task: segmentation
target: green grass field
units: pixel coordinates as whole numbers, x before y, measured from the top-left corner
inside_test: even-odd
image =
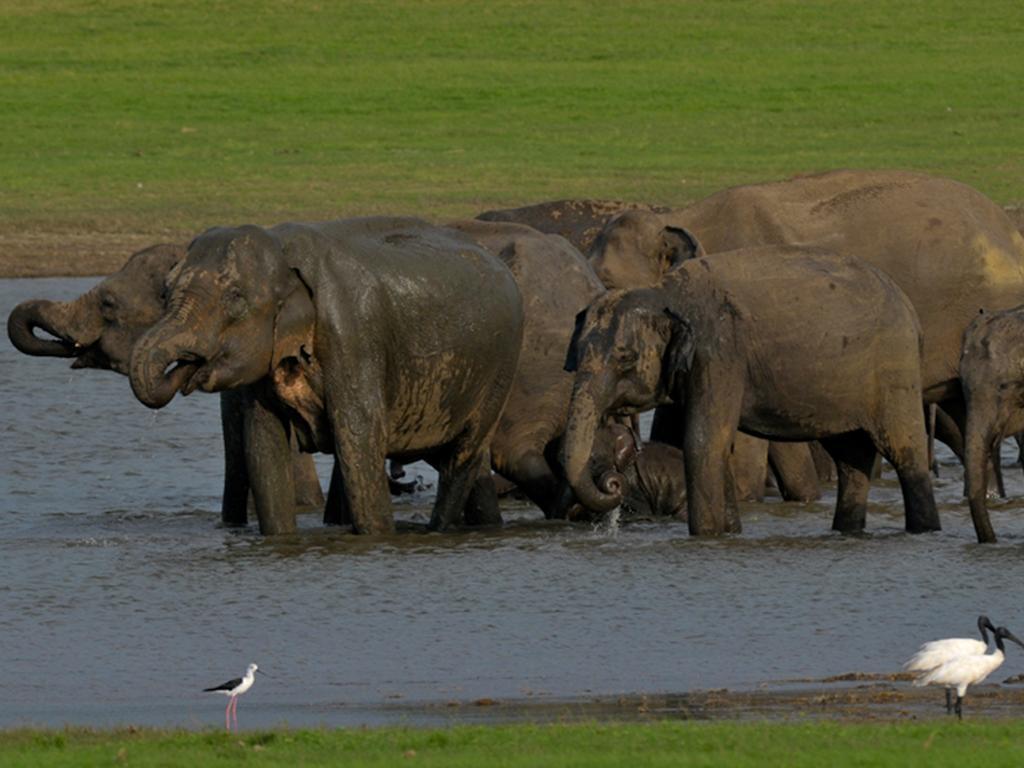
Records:
[[[783,724],[663,723],[647,725],[578,725],[462,727],[442,731],[401,729],[331,731],[267,731],[233,736],[217,732],[192,733],[163,731],[59,732],[24,731],[0,733],[0,764],[38,767],[88,765],[170,766],[208,766],[242,764],[257,766],[443,766],[447,768],[501,768],[557,766],[586,768],[656,766],[792,767],[895,766],[901,768],[954,766],[958,768],[1018,766],[1024,762],[1024,727],[1013,722],[963,723],[944,721],[892,724]]]
[[[723,2],[583,2],[563,0],[280,2],[96,0],[0,0],[0,231],[199,229],[208,225],[385,212],[412,213],[435,217],[472,214],[484,208],[562,197],[608,197],[682,204],[729,185],[842,166],[926,169],[967,181],[1003,204],[1024,200],[1023,5],[1017,0],[997,0],[969,6],[953,1],[730,0]]]

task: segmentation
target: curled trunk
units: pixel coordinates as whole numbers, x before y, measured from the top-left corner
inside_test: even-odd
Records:
[[[567,479],[576,497],[585,507],[599,513],[609,512],[620,504],[622,499],[622,477],[617,473],[605,473],[610,476],[602,479],[602,483],[608,490],[603,490],[595,484],[591,470],[591,458],[596,430],[601,413],[596,408],[593,395],[587,388],[577,386],[574,392],[569,420],[563,440],[563,463]],[[609,475],[618,475],[617,479]]]
[[[139,401],[150,408],[157,409],[166,406],[179,390],[189,392],[193,386],[190,380],[199,368],[198,357],[189,347],[182,335],[158,324],[142,337],[133,350],[131,359],[130,380],[133,392]]]
[[[58,306],[53,302],[42,300],[33,300],[20,303],[10,314],[8,320],[8,335],[13,345],[22,353],[35,356],[72,357],[76,354],[75,343],[68,338],[70,334],[56,322],[55,310]],[[57,338],[51,340],[38,338],[33,331],[38,328]]]
[[[987,512],[987,468],[992,452],[992,447],[999,438],[999,433],[993,426],[991,419],[976,413],[973,408],[968,414],[965,453],[965,484],[973,523],[979,543],[991,543],[997,541]]]

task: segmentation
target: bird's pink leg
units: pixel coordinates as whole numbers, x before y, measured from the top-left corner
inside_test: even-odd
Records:
[[[237,696],[232,699],[233,703],[232,708],[232,714],[236,732],[238,731],[237,708],[237,703],[238,699]]]
[[[225,714],[225,718],[226,730],[230,731],[230,711],[232,699],[229,698]]]

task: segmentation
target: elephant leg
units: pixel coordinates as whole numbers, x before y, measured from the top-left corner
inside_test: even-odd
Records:
[[[472,488],[467,501],[464,514],[464,521],[467,526],[499,526],[503,523],[498,504],[497,488],[494,477],[485,464],[482,466],[482,470]]]
[[[720,535],[726,532],[740,532],[739,516],[735,511],[735,496],[733,488],[727,495],[725,482],[733,480],[728,465],[731,449],[737,433],[742,392],[734,401],[712,395],[703,399],[690,396],[686,397],[684,455],[687,489],[688,527],[691,535]],[[722,390],[728,389],[727,376],[716,377],[708,370],[701,379],[722,381]],[[705,392],[713,392],[709,387]]]
[[[244,437],[245,397],[243,393],[238,391],[225,391],[220,395],[220,412],[221,418],[225,468],[222,501],[222,523],[226,526],[246,526],[248,521],[249,482],[246,464]]]
[[[430,523],[432,530],[443,531],[458,523],[464,517],[470,497],[476,491],[473,502],[479,508],[473,511],[473,519],[494,519],[497,508],[497,495],[492,483],[490,489],[479,487],[481,475],[490,467],[489,451],[481,451],[478,445],[474,451],[471,446],[480,441],[468,436],[458,438],[444,453],[437,465],[438,475],[438,490]]]
[[[821,443],[835,462],[837,469],[837,499],[832,528],[837,531],[848,533],[863,531],[866,522],[867,500],[870,483],[870,477],[875,461],[876,449],[869,435],[862,430],[822,439]]]
[[[325,525],[352,526],[353,520],[344,489],[344,481],[336,459],[333,464],[327,499],[325,504],[323,521]]]
[[[725,533],[742,533],[742,526],[739,511],[736,489],[736,483],[731,456],[723,463],[724,477],[725,529]]]
[[[963,464],[965,455],[965,445],[964,438],[967,420],[966,405],[963,400],[958,398],[944,401],[937,410],[936,437],[947,444]],[[993,451],[991,455],[987,474],[987,487],[990,487],[994,479],[997,491],[1001,498],[1006,497],[1001,464],[1001,457],[999,451]],[[968,495],[965,488],[964,495]]]
[[[291,533],[296,530],[294,481],[292,475],[290,432],[286,423],[257,396],[248,396],[244,422],[244,436],[246,464],[261,534],[268,535]]]
[[[882,423],[875,440],[877,448],[894,467],[900,482],[904,500],[906,530],[911,533],[917,533],[942,530],[934,498],[928,460],[925,426],[922,411],[915,407],[903,408],[893,407],[890,421]]]
[[[807,443],[793,443],[771,442],[768,451],[768,461],[776,480],[778,488],[784,500],[805,502],[814,501],[820,498],[821,494],[816,468]]]
[[[298,508],[322,507],[325,501],[312,454],[299,452],[293,438],[292,443],[293,476],[296,494],[295,503]]]
[[[492,448],[493,463],[496,471],[519,487],[533,503],[539,507],[548,520],[559,516],[560,481],[543,451],[531,445],[518,450],[496,440]]]
[[[836,478],[836,470],[834,462],[829,454],[818,440],[807,443],[814,463],[817,476],[819,483],[832,483]]]
[[[354,407],[340,410],[333,414],[332,422],[335,441],[335,456],[346,509],[350,511],[353,527],[356,533],[376,535],[394,532],[394,520],[387,474],[384,470],[386,454],[384,427],[372,414],[373,410]],[[340,508],[336,505],[331,505],[332,511]]]
[[[734,492],[737,499],[745,501],[764,501],[769,444],[765,440],[737,432],[735,440],[731,448],[730,462],[732,471]]]

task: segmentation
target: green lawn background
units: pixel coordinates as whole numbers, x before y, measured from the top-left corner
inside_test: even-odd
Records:
[[[0,231],[123,230],[199,230],[210,225],[391,212],[441,218],[559,197],[606,197],[682,205],[725,186],[842,166],[924,169],[966,181],[1005,205],[1023,200],[1024,2],[1009,0],[972,4],[942,0],[635,2],[397,0],[393,2],[155,2],[0,0]]]

